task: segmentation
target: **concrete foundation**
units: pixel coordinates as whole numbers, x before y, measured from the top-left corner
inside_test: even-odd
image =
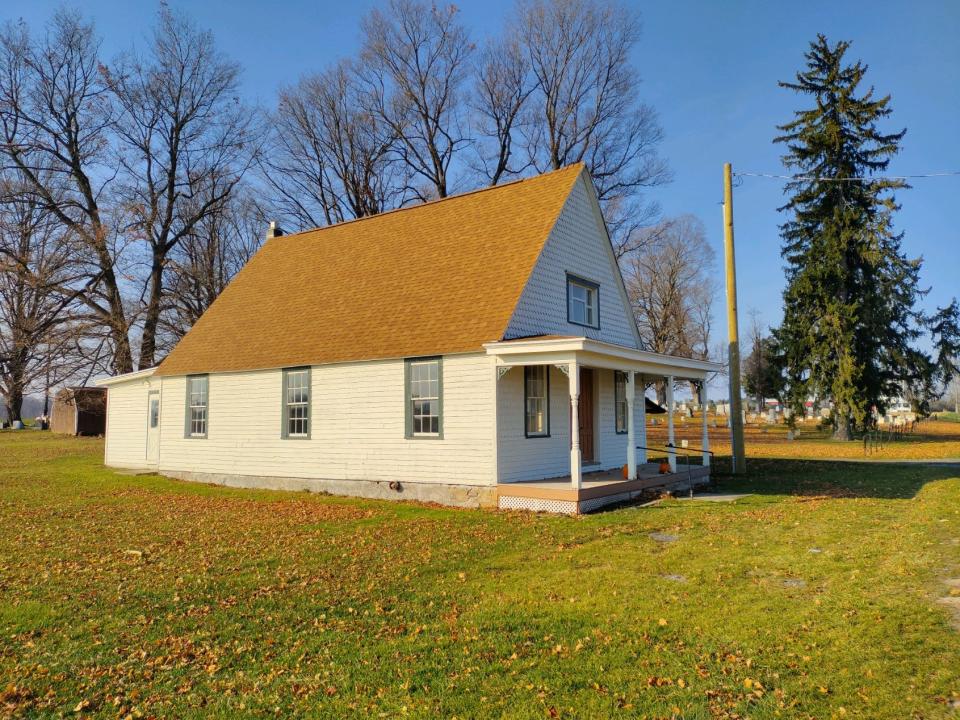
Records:
[[[458,507],[497,507],[497,491],[495,486],[472,486],[459,484],[395,482],[389,481],[345,480],[221,474],[161,469],[160,474],[182,480],[239,488],[318,492],[323,492],[335,495],[393,500],[406,500],[429,502]]]

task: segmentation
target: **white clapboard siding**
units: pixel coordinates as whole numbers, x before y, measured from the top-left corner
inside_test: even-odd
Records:
[[[524,368],[518,366],[510,369],[498,380],[498,418],[497,422],[499,478],[500,482],[540,479],[567,475],[570,471],[569,385],[567,376],[551,365],[549,372],[549,398],[550,404],[549,437],[525,438],[524,379]]]
[[[506,334],[507,339],[551,334],[582,336],[635,348],[638,344],[633,317],[625,298],[619,270],[595,204],[585,180],[581,178],[574,186],[533,270],[515,309]],[[567,322],[567,272],[599,284],[600,312],[600,329],[595,329]]]
[[[489,486],[493,481],[493,371],[490,359],[481,353],[443,357],[443,439],[405,439],[404,360],[371,361],[312,367],[311,376],[311,437],[307,439],[282,439],[282,370],[270,370],[209,375],[208,437],[202,439],[184,438],[185,377],[164,377],[164,399],[161,423],[160,471],[316,479],[398,481]]]
[[[568,377],[552,365],[549,373],[550,389],[550,437],[526,438],[524,432],[524,371],[522,367],[515,367],[506,372],[498,383],[498,454],[500,483],[549,478],[570,475],[570,402]],[[616,434],[615,421],[613,370],[597,368],[594,372],[596,390],[595,403],[595,451],[599,464],[585,466],[584,471],[618,468],[627,463],[627,434]],[[639,409],[635,413],[635,422],[639,422]]]
[[[158,379],[150,378],[138,378],[123,382],[119,382],[108,387],[106,431],[105,462],[108,466],[123,468],[147,468],[146,454],[148,413],[148,394],[151,389],[159,389],[160,383]]]

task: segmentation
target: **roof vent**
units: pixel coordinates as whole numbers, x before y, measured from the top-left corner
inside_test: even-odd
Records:
[[[277,237],[284,235],[283,229],[278,225],[276,221],[270,221],[268,229],[266,234],[266,238],[269,239]]]

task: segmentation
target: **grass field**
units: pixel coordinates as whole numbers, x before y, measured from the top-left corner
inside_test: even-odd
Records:
[[[352,717],[949,718],[960,703],[960,636],[949,606],[938,601],[952,592],[945,580],[960,577],[960,468],[754,459],[745,480],[721,479],[721,489],[755,493],[732,504],[671,500],[650,508],[626,508],[576,519],[218,488],[146,476],[122,476],[101,467],[102,443],[25,432],[0,433],[0,715],[88,717]]]

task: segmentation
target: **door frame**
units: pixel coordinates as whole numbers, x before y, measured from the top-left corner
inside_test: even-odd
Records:
[[[582,455],[581,465],[599,465],[601,457],[599,444],[600,440],[599,425],[599,392],[600,376],[596,367],[579,366],[580,378],[579,377],[580,395],[578,402],[578,417],[582,418],[586,415],[583,411],[584,386],[583,377],[584,371],[588,371],[591,377],[590,388],[590,405],[591,448],[592,452],[590,458]],[[582,454],[584,446],[583,436],[580,436],[580,446]]]

